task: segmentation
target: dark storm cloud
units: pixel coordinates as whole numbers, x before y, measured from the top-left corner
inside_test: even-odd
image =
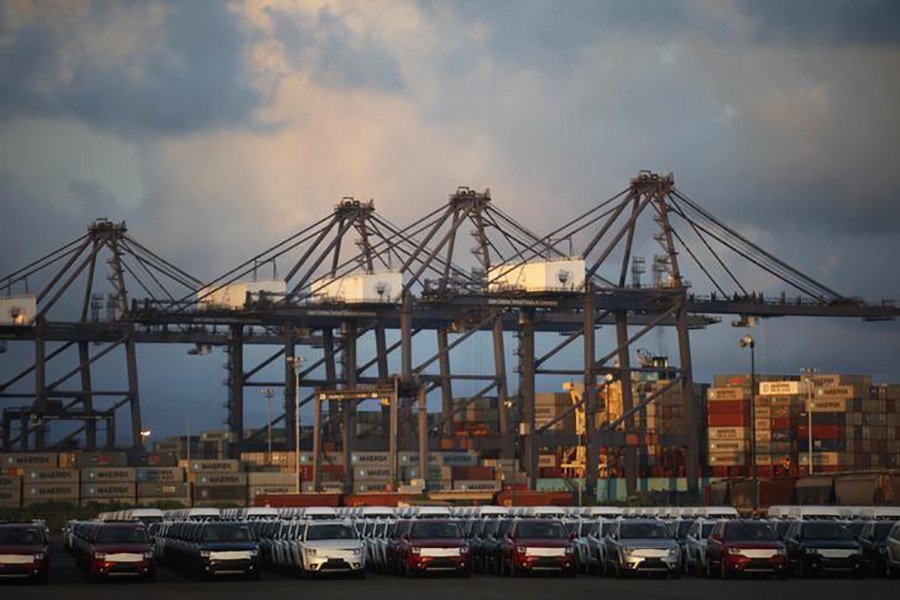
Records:
[[[756,35],[760,41],[793,44],[804,44],[895,45],[900,44],[900,3],[895,0],[739,0],[739,7],[758,24]]]
[[[679,0],[594,0],[559,2],[528,0],[496,0],[489,2],[474,0],[465,0],[452,4],[461,30],[483,24],[489,27],[486,49],[498,60],[514,62],[519,68],[573,67],[578,62],[583,49],[611,34],[625,31],[633,33],[647,32],[661,35],[664,40],[677,34],[687,23],[690,6]],[[447,4],[438,0],[428,0],[423,5],[426,11],[439,15]],[[456,35],[453,29],[443,32],[449,37]]]
[[[275,22],[275,37],[285,45],[287,57],[293,67],[301,71],[309,72],[314,81],[327,86],[341,88],[364,88],[392,92],[401,92],[407,87],[399,63],[389,50],[371,34],[361,34],[350,29],[339,15],[334,13],[330,8],[324,7],[313,16],[304,14],[282,12],[275,8],[266,9]]]
[[[105,2],[94,3],[83,12],[71,11],[64,17],[39,17],[18,28],[7,29],[0,50],[0,108],[5,119],[21,116],[57,116],[74,117],[97,128],[128,136],[136,134],[178,134],[224,125],[233,125],[249,120],[260,98],[249,82],[242,58],[247,40],[239,26],[238,17],[229,12],[227,4],[214,0],[169,3],[162,29],[164,38],[142,47],[132,48],[129,56],[107,57],[100,61],[81,50],[82,24],[114,28],[118,25],[110,16],[111,8],[124,6],[128,9],[147,5],[115,5]],[[144,67],[139,77],[134,71],[136,62]],[[53,18],[67,20],[61,24]]]

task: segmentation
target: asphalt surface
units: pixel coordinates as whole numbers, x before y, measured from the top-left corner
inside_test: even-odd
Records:
[[[13,580],[0,580],[0,598],[33,600],[64,598],[68,600],[172,600],[179,599],[276,600],[281,598],[295,600],[302,595],[317,599],[373,599],[476,600],[515,599],[596,600],[600,598],[630,599],[681,598],[688,600],[787,600],[886,599],[895,597],[900,589],[900,579],[870,579],[860,580],[831,578],[814,580],[710,580],[686,577],[676,580],[648,579],[644,578],[621,580],[585,575],[573,580],[554,577],[512,578],[476,575],[469,579],[438,577],[409,580],[399,577],[370,575],[364,580],[328,578],[309,581],[265,572],[261,581],[255,581],[232,578],[199,582],[164,568],[158,569],[157,581],[148,583],[122,579],[94,584],[86,581],[68,554],[57,550],[52,557],[49,583],[41,586]]]

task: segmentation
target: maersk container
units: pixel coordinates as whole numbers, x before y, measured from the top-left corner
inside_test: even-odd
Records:
[[[489,292],[519,291],[530,292],[576,292],[584,290],[585,280],[585,261],[581,259],[565,259],[550,261],[538,261],[516,265],[504,264],[490,268],[487,275]]]
[[[399,302],[403,291],[403,278],[402,273],[389,271],[369,274],[353,274],[336,278],[329,276],[318,279],[311,284],[311,301],[315,303],[325,303],[336,302],[344,304],[394,304]]]

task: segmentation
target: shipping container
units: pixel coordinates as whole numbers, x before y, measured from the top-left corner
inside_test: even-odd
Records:
[[[25,472],[24,479],[27,483],[42,483],[46,482],[49,483],[58,482],[73,483],[77,484],[79,481],[79,471],[75,469],[29,469]]]
[[[190,465],[190,472],[237,472],[241,470],[241,463],[237,460],[191,460]]]
[[[81,483],[92,482],[134,482],[136,479],[136,470],[133,468],[89,468],[81,469]]]
[[[22,492],[23,500],[36,499],[41,499],[42,501],[59,500],[77,500],[79,496],[79,484],[76,482],[23,482],[23,490]]]
[[[132,482],[113,483],[112,482],[82,483],[80,491],[82,499],[101,498],[129,498],[132,503],[136,495],[136,484]]]
[[[55,453],[33,453],[24,452],[20,453],[4,453],[0,454],[0,466],[5,469],[14,468],[23,468],[27,469],[34,468],[54,469],[58,467],[58,455]]]
[[[465,465],[452,466],[452,480],[491,480],[495,479],[495,472],[493,467],[489,466]]]
[[[358,481],[372,481],[370,480],[387,481],[390,477],[390,469],[387,467],[356,467],[354,470],[354,479]]]
[[[744,427],[748,425],[749,418],[739,414],[729,414],[725,415],[708,415],[708,423],[710,427]]]
[[[742,466],[746,465],[746,453],[727,452],[729,453],[724,453],[708,454],[708,458],[710,466]]]
[[[457,480],[453,482],[453,490],[467,492],[496,492],[501,490],[501,482],[493,479],[487,480]]]
[[[137,495],[139,499],[150,498],[172,498],[185,497],[189,496],[189,484],[180,482],[167,482],[163,481],[151,482],[141,482],[137,483]]]
[[[125,452],[107,451],[85,451],[75,453],[75,463],[78,468],[103,467],[128,467],[128,457]]]
[[[708,446],[710,454],[711,453],[745,452],[748,448],[748,443],[744,440],[732,440],[716,441],[710,440]]]
[[[707,392],[707,399],[712,402],[717,403],[724,401],[743,401],[749,399],[749,386],[746,390],[742,387],[717,387],[713,388],[709,388]]]
[[[193,488],[193,497],[195,502],[199,500],[214,501],[230,501],[241,504],[247,503],[247,488],[245,485],[233,486],[222,485],[204,486],[195,485]]]
[[[222,471],[198,471],[191,473],[192,481],[195,485],[205,487],[216,487],[221,486],[230,487],[247,485],[247,474],[245,473]]]
[[[22,492],[21,488],[0,488],[0,507],[9,508],[15,508],[21,506],[22,502]]]
[[[18,475],[6,475],[0,474],[0,489],[8,489],[12,488],[17,489],[21,489],[22,483],[22,477]]]
[[[135,479],[139,482],[166,482],[179,483],[184,482],[185,473],[184,469],[177,467],[158,468],[154,467],[139,467],[135,469]]]
[[[707,431],[709,440],[724,440],[745,439],[749,439],[749,429],[742,427],[709,427]]]
[[[370,480],[363,482],[355,482],[353,488],[353,493],[357,494],[372,493],[380,493],[392,491],[388,480]]]
[[[202,288],[197,293],[198,306],[200,310],[225,309],[232,310],[243,308],[248,299],[255,301],[268,294],[283,296],[286,292],[286,285],[285,280],[263,280],[252,282],[237,282],[226,284],[216,284]]]
[[[298,490],[294,484],[286,485],[281,485],[269,484],[267,485],[248,486],[248,497],[252,502],[257,496],[266,495],[293,494]]]

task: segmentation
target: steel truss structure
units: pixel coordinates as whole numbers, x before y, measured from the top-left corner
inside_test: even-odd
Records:
[[[20,361],[33,357],[0,386],[3,408],[3,450],[60,447],[79,439],[87,449],[97,447],[97,422],[106,423],[106,446],[115,445],[115,412],[129,407],[131,447],[142,445],[137,346],[147,344],[189,344],[189,354],[204,355],[215,346],[227,352],[227,422],[234,452],[252,446],[267,430],[244,431],[246,390],[282,387],[284,412],[270,423],[284,425],[286,450],[296,443],[295,397],[316,407],[315,447],[330,443],[348,456],[353,449],[451,448],[462,413],[471,403],[488,401],[496,414],[497,432],[474,439],[475,447],[506,458],[519,454],[532,485],[537,477],[539,448],[578,445],[575,434],[549,432],[552,423],[536,426],[535,400],[538,390],[557,389],[560,377],[582,382],[588,424],[598,409],[598,391],[612,379],[622,387],[622,417],[587,431],[587,488],[596,484],[598,449],[603,443],[623,449],[629,492],[635,487],[634,417],[667,391],[682,393],[690,428],[687,434],[665,436],[662,444],[683,447],[690,491],[698,493],[699,437],[692,371],[690,331],[717,323],[721,317],[824,316],[887,320],[898,316],[892,303],[870,304],[840,294],[806,276],[740,234],[675,187],[673,176],[641,171],[626,189],[544,236],[534,232],[494,205],[490,193],[459,187],[442,207],[402,228],[376,212],[373,203],[345,198],[325,217],[211,281],[202,282],[129,237],[125,225],[97,220],[84,236],[0,280],[4,295],[26,294],[37,280],[36,313],[29,321],[0,324],[0,338]],[[575,288],[532,290],[502,284],[505,275],[530,263],[583,259],[585,283]],[[316,290],[352,275],[400,272],[403,289],[362,303],[318,297]],[[631,364],[642,338],[665,327],[677,336],[678,366]],[[380,425],[359,430],[356,399],[393,385],[408,391],[393,395],[396,406],[384,407]],[[237,305],[221,306],[210,300],[269,266],[282,289],[248,292]],[[124,365],[111,370],[125,378],[121,386],[98,389],[94,375],[116,351],[124,352]],[[633,390],[632,374],[664,370],[667,384],[648,394]],[[784,288],[780,295],[766,297],[741,283],[763,274]],[[426,400],[439,397],[442,410],[437,424],[426,431],[421,422]],[[82,425],[51,442],[47,422],[53,420],[79,421]],[[107,256],[105,296],[97,292],[98,261]],[[614,331],[614,345],[600,349],[599,331],[605,325]],[[654,252],[652,281],[642,282],[647,251]],[[321,415],[316,393],[335,399]],[[308,359],[304,368],[292,360],[301,354]],[[478,360],[483,347],[490,347],[488,360]],[[312,449],[314,439],[303,438],[303,449]],[[69,390],[62,386],[77,377],[80,383]],[[352,486],[353,469],[347,469],[346,486]]]

